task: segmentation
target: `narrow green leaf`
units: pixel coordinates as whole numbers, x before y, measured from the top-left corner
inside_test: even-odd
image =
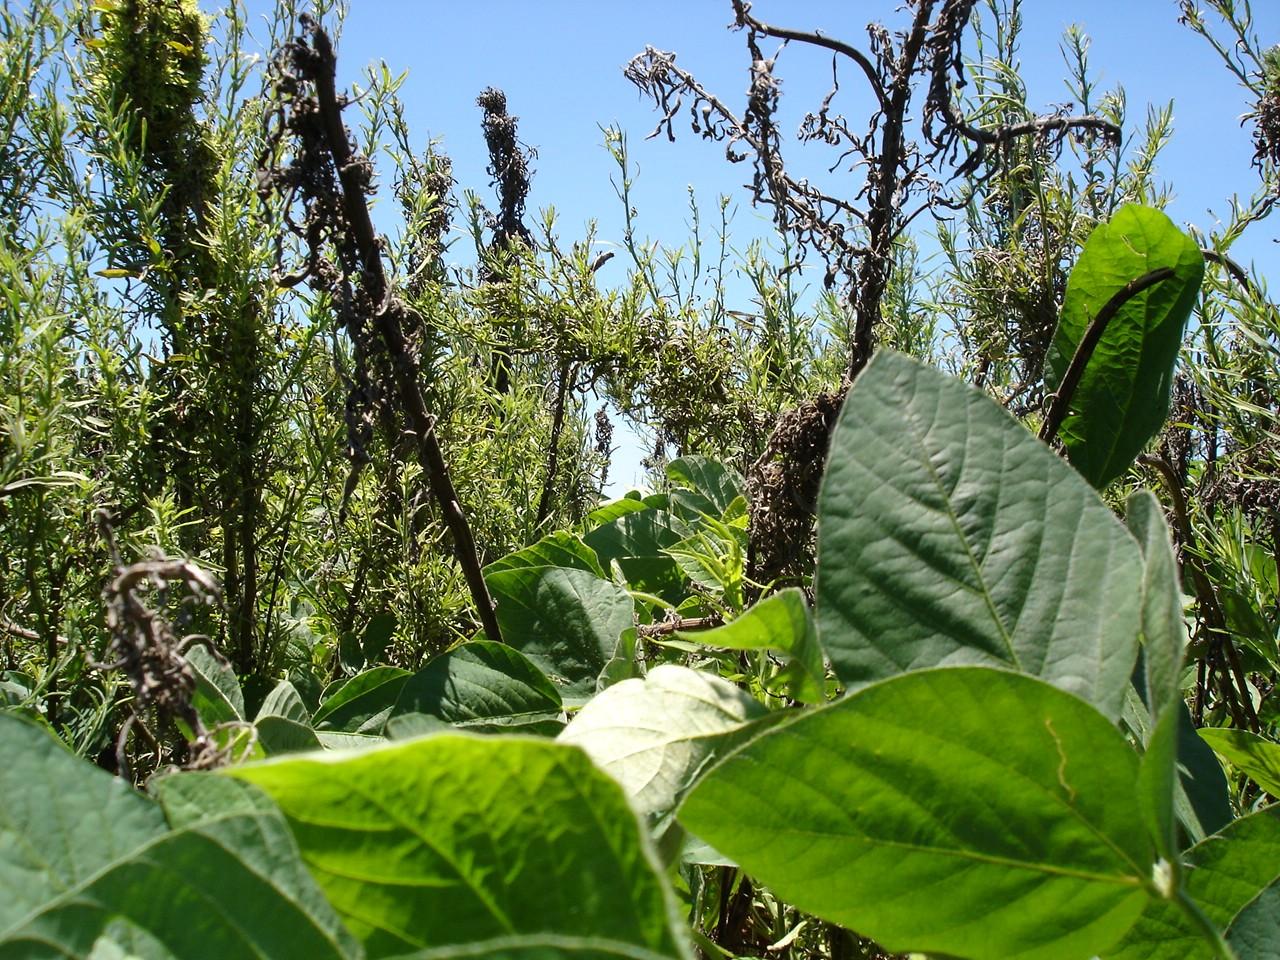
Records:
[[[799,588],[787,588],[760,601],[738,618],[723,626],[707,631],[677,633],[684,639],[715,647],[740,650],[775,650],[787,658],[786,666],[776,675],[775,682],[797,700],[808,703],[821,703],[825,698],[825,672],[822,653],[811,614],[803,593]]]
[[[1072,465],[1099,489],[1124,473],[1163,425],[1168,412],[1171,385],[1186,323],[1194,306],[1204,272],[1204,260],[1196,242],[1180,231],[1162,211],[1128,204],[1090,235],[1070,276],[1057,329],[1045,360],[1046,389],[1056,391],[1088,326],[1109,300],[1129,283],[1159,268],[1172,268],[1173,276],[1130,298],[1108,324],[1071,399],[1070,411],[1059,432]]]
[[[1156,846],[1173,871],[1171,883],[1177,884],[1177,844],[1174,806],[1177,778],[1178,732],[1181,716],[1177,706],[1182,703],[1179,681],[1186,638],[1175,556],[1160,505],[1150,491],[1140,490],[1129,496],[1125,518],[1142,551],[1144,565],[1141,614],[1142,657],[1147,705],[1153,723],[1141,763],[1140,790]]]
[[[0,715],[0,793],[6,800],[0,807],[0,955],[7,957],[145,957],[149,960],[188,960],[193,957],[274,957],[357,958],[360,950],[305,870],[284,819],[272,805],[219,796],[223,809],[189,796],[175,804],[174,830],[166,822],[160,806],[102,770],[75,757],[43,730],[9,716]]]
[[[566,702],[579,703],[596,692],[601,676],[615,659],[627,660],[627,640],[622,634],[632,628],[634,605],[630,596],[619,586],[583,570],[554,567],[528,567],[496,571],[485,578],[496,604],[504,641],[522,653],[562,688],[561,693]]]
[[[1213,728],[1201,728],[1198,734],[1214,751],[1252,779],[1267,793],[1275,797],[1280,797],[1280,745],[1248,731],[1237,729]]]
[[[670,895],[640,825],[618,786],[576,749],[537,738],[440,734],[347,754],[316,754],[229,769],[226,774],[262,787],[285,812],[306,861],[332,903],[364,945],[370,960],[420,951],[493,956],[505,949],[548,949],[558,936],[582,944],[618,944],[666,957],[688,957]]]
[[[723,754],[740,739],[736,736],[769,713],[762,705],[734,685],[714,675],[675,665],[658,665],[643,679],[628,679],[600,693],[583,707],[560,736],[559,741],[582,747],[600,768],[618,780],[637,808],[646,813],[669,811],[710,761]]]
[[[1111,719],[1119,717],[1137,653],[1142,570],[1138,546],[1091,487],[989,397],[901,354],[882,349],[861,374],[847,398],[833,438],[820,500],[816,615],[820,641],[842,681],[851,688],[913,669],[959,664],[1006,666],[1044,679],[1089,701]]]
[[[1105,949],[1125,933],[1149,900],[1154,853],[1135,800],[1138,761],[1118,731],[1090,705],[1035,678],[987,668],[964,667],[919,671],[879,683],[768,731],[744,745],[705,775],[677,812],[682,823],[795,906],[868,935],[892,951],[923,951],[983,960],[1081,958]]]

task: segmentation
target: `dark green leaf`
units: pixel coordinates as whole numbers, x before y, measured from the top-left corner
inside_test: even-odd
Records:
[[[316,729],[350,733],[378,733],[389,716],[410,673],[402,668],[382,666],[361,673],[344,682],[326,697],[315,713],[313,720]]]
[[[614,661],[630,662],[626,632],[632,629],[634,604],[624,589],[582,570],[553,567],[529,567],[498,571],[485,578],[497,606],[497,615],[505,642],[518,650],[561,687],[566,702],[580,702],[596,692],[600,678]]]
[[[360,950],[304,869],[286,823],[275,808],[243,796],[201,800],[187,789],[161,785],[162,796],[174,791],[174,829],[170,829],[159,806],[111,775],[71,755],[56,740],[34,726],[0,714],[0,794],[6,799],[0,806],[0,955],[7,957],[141,957],[150,960],[189,960],[193,957],[274,957],[356,958]]]
[[[1198,245],[1160,211],[1131,204],[1120,209],[1109,223],[1096,228],[1086,243],[1068,281],[1059,323],[1045,362],[1045,389],[1056,391],[1087,328],[1107,302],[1127,284],[1159,268],[1172,268],[1173,276],[1130,298],[1110,321],[1071,399],[1070,411],[1059,432],[1072,464],[1099,489],[1124,473],[1163,425],[1168,412],[1171,385],[1185,325],[1195,304],[1205,267]]]
[[[834,435],[820,500],[817,599],[818,635],[840,678],[851,688],[912,669],[965,663],[1003,665],[1040,677],[1091,702],[1110,718],[1118,718],[1136,656],[1143,567],[1137,545],[1092,488],[988,396],[900,354],[882,349],[861,374],[849,394]]]

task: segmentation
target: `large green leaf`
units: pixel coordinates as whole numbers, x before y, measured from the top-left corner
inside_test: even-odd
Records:
[[[659,665],[643,679],[628,679],[607,689],[585,704],[558,739],[582,747],[597,764],[620,782],[637,808],[646,813],[669,811],[710,761],[738,741],[735,737],[769,712],[758,702],[729,682],[712,674],[674,665]]]
[[[1003,665],[1040,677],[1091,702],[1110,718],[1118,718],[1136,657],[1143,568],[1137,545],[1091,487],[989,397],[901,354],[882,349],[861,374],[849,394],[834,434],[819,505],[817,620],[820,639],[841,680],[851,688],[909,670],[953,664]]]
[[[518,650],[563,688],[562,694],[567,702],[580,702],[595,693],[601,678],[615,662],[630,662],[634,604],[625,590],[584,570],[555,567],[525,567],[495,571],[485,579],[497,605],[497,616],[505,642]]]
[[[1046,357],[1045,380],[1047,390],[1056,392],[1088,327],[1107,302],[1127,284],[1161,268],[1172,268],[1173,276],[1131,297],[1109,322],[1070,401],[1069,412],[1059,431],[1071,463],[1099,489],[1123,473],[1166,421],[1174,369],[1186,323],[1194,306],[1205,268],[1199,246],[1160,211],[1129,204],[1091,233],[1069,278],[1058,327]]]
[[[284,820],[272,806],[242,800],[216,810],[191,799],[170,828],[160,807],[116,778],[74,756],[41,729],[0,714],[0,797],[0,955],[9,958],[116,956],[155,960],[189,960],[194,957],[358,958],[360,950],[306,871]]]
[[[1078,960],[1106,948],[1122,936],[1146,905],[1155,854],[1135,798],[1138,760],[1117,729],[1085,702],[1035,678],[988,668],[963,667],[918,671],[867,687],[830,706],[811,711],[748,742],[707,773],[678,810],[679,821],[797,907],[870,936],[891,950],[934,952],[977,960],[1019,958]]]
[[[1236,729],[1204,728],[1198,734],[1221,756],[1252,779],[1269,794],[1280,797],[1280,745],[1248,731]]]
[[[677,633],[684,639],[712,646],[740,650],[775,650],[787,659],[786,664],[774,679],[774,683],[788,691],[794,699],[808,703],[821,703],[825,698],[825,671],[822,652],[809,608],[802,591],[798,588],[787,588],[757,603],[738,618],[723,626],[707,631],[687,631]]]
[[[637,818],[619,788],[578,749],[536,738],[439,734],[347,754],[315,754],[234,768],[226,772],[263,788],[284,811],[308,865],[329,898],[373,959],[427,950],[426,956],[484,955],[543,956],[561,939],[579,946],[568,954],[686,956],[672,899]]]
[[[606,567],[615,559],[622,557],[660,555],[663,549],[679,542],[684,534],[677,528],[675,519],[667,510],[647,507],[632,511],[628,506],[628,511],[588,532],[583,539],[596,553]],[[621,501],[627,505],[631,501]]]
[[[1225,931],[1240,911],[1280,878],[1280,806],[1275,806],[1235,821],[1222,831],[1191,848],[1184,856],[1186,889],[1210,921]],[[1215,955],[1192,920],[1172,903],[1154,899],[1120,945],[1102,954],[1108,960],[1211,960]]]
[[[512,647],[488,641],[476,641],[459,646],[435,658],[405,683],[392,716],[414,713],[430,715],[450,724],[486,729],[534,725],[541,730],[560,727],[559,716],[562,706],[560,695],[548,679],[534,664]]]

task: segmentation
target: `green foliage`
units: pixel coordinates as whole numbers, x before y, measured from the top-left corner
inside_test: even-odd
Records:
[[[1048,390],[1057,391],[1090,325],[1111,299],[1128,284],[1162,268],[1173,270],[1171,277],[1130,297],[1113,316],[1093,350],[1070,400],[1070,412],[1060,429],[1070,462],[1091,482],[1101,488],[1123,474],[1164,424],[1168,414],[1174,364],[1182,344],[1184,331],[1197,297],[1204,271],[1204,259],[1197,245],[1159,211],[1132,205],[1124,207],[1091,234],[1070,276],[1057,329],[1046,359],[1045,380]]]
[[[341,755],[299,757],[232,769],[231,775],[261,788],[284,811],[308,868],[371,959],[431,951],[430,955],[553,955],[603,957],[686,957],[669,893],[639,824],[618,787],[576,750],[541,740],[516,737],[485,738],[447,734]]]
[[[907,670],[964,663],[1003,665],[1037,675],[1088,700],[1112,718],[1118,717],[1137,651],[1140,557],[1132,538],[1083,480],[984,394],[925,369],[904,356],[885,351],[876,357],[850,393],[834,437],[820,503],[817,620],[819,635],[840,679],[851,688]]]

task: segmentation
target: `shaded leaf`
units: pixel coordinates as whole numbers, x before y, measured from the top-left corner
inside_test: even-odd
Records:
[[[1267,793],[1280,798],[1280,744],[1271,741],[1245,730],[1217,728],[1201,728],[1198,734],[1214,751],[1252,779]]]
[[[1142,569],[1137,545],[1090,486],[987,395],[901,354],[881,349],[851,389],[834,434],[820,500],[816,615],[820,640],[840,679],[851,688],[906,671],[940,665],[979,664],[1010,667],[1042,678],[1091,702],[1112,720],[1119,716],[1137,652]]]

